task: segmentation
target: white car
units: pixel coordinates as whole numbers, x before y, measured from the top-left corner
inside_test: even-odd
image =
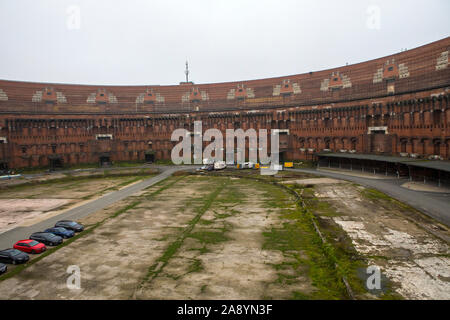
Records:
[[[251,162],[245,162],[241,164],[240,168],[245,169],[251,169],[255,167],[255,163]]]
[[[226,161],[218,161],[214,163],[214,170],[221,170],[226,168],[227,166],[225,162]]]

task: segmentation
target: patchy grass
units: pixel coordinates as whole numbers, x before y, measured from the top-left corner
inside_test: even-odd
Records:
[[[338,225],[319,218],[321,216],[331,217],[340,215],[330,204],[315,197],[314,192],[314,186],[286,185],[275,185],[277,177],[249,177],[254,183],[263,184],[267,201],[267,208],[282,209],[280,218],[285,221],[281,227],[274,227],[263,234],[265,238],[263,249],[279,250],[290,260],[294,259],[294,263],[284,263],[272,266],[276,269],[283,268],[293,271],[287,274],[282,272],[278,274],[277,282],[281,284],[288,284],[293,283],[304,273],[308,274],[317,290],[308,294],[297,291],[292,292],[291,299],[348,299],[349,295],[343,281],[344,277],[351,287],[353,294],[360,297],[367,293],[364,285],[357,275],[357,270],[368,264],[359,256],[347,234]],[[295,201],[291,194],[293,189],[305,199],[305,208]],[[314,227],[313,221],[317,224],[326,240],[324,244]]]
[[[358,276],[358,269],[366,269],[368,265],[368,259],[372,258],[375,259],[389,260],[389,258],[382,256],[362,256],[358,253],[353,244],[351,239],[345,231],[331,219],[326,218],[338,216],[342,215],[335,210],[331,204],[324,200],[320,200],[314,196],[314,187],[303,189],[303,198],[307,208],[313,212],[322,234],[326,237],[327,242],[331,244],[333,248],[333,253],[340,269],[341,276],[345,276],[356,298],[365,298],[367,291],[363,282]],[[401,203],[396,200],[375,189],[365,189],[360,192],[366,197],[374,201],[394,203]],[[386,283],[388,291],[378,298],[382,299],[401,299],[401,296],[391,290],[392,283]]]
[[[294,168],[298,169],[307,168],[316,168],[317,166],[317,162],[312,161],[308,160],[303,160],[305,161],[295,162],[294,163]]]
[[[240,218],[239,214],[251,203],[253,196],[261,197],[262,201],[258,202],[258,208],[266,208],[257,213],[272,217],[276,214],[276,224],[266,224],[261,249],[278,251],[284,258],[282,262],[274,264],[265,263],[275,271],[276,277],[271,285],[286,291],[291,299],[349,299],[342,277],[346,278],[357,298],[362,297],[366,292],[362,282],[358,277],[356,270],[366,266],[366,262],[358,255],[346,233],[330,217],[340,215],[331,204],[314,196],[314,186],[305,186],[293,185],[285,186],[273,184],[281,179],[270,177],[257,178],[249,176],[245,179],[233,180],[228,177],[189,177],[187,178],[209,181],[202,193],[207,192],[205,196],[196,195],[184,201],[178,210],[192,214],[189,222],[181,227],[174,227],[173,232],[155,240],[170,242],[160,256],[147,265],[153,264],[144,270],[144,277],[140,279],[140,287],[145,286],[157,277],[177,280],[185,275],[205,271],[207,260],[202,260],[201,254],[213,252],[222,247],[221,243],[230,240],[231,220],[235,223]],[[144,203],[187,176],[182,175],[177,177],[172,177],[152,186],[147,194],[128,200],[126,205],[113,213],[107,219],[116,217],[135,208],[151,207],[152,203]],[[205,294],[207,290],[208,284],[196,283],[195,290]],[[301,194],[305,204],[304,208],[294,195],[293,190]],[[396,299],[395,293],[387,292],[381,299]],[[382,201],[387,200],[374,193],[369,193],[374,199]],[[323,242],[315,228],[314,222],[327,241]],[[183,257],[183,250],[187,245],[190,252],[187,257]],[[178,270],[181,260],[182,272],[169,273],[169,270]],[[296,284],[305,281],[305,289],[300,289]],[[249,194],[248,189],[255,187],[255,195]],[[174,264],[164,268],[173,259]],[[247,194],[241,193],[241,189],[246,190]],[[96,228],[100,224],[96,224],[91,227]],[[245,204],[234,209],[238,204]],[[266,295],[265,299],[273,298]]]
[[[317,199],[314,194],[314,186],[305,188],[295,185],[293,189],[300,193],[305,204],[305,210],[311,213],[311,219],[315,220],[321,232],[327,241],[325,253],[338,265],[337,273],[340,279],[344,277],[348,282],[353,292],[357,296],[362,296],[367,292],[361,280],[357,275],[358,269],[367,267],[367,261],[360,256],[354,246],[351,239],[345,231],[331,219],[326,219],[329,217],[341,216],[341,213],[337,212],[331,204],[324,200]]]
[[[431,231],[423,226],[430,223],[436,226],[441,230],[447,230],[447,228],[432,218],[426,215],[422,212],[411,206],[389,196],[384,193],[372,188],[368,188],[360,190],[361,196],[374,202],[378,205],[390,211],[397,212],[397,214],[401,213],[403,218],[405,218],[420,228],[428,232]],[[447,241],[445,237],[443,237],[438,234],[432,233],[434,237],[443,241]]]
[[[303,193],[302,196],[309,209],[317,216],[322,216],[333,217],[341,215],[333,208],[331,204],[325,201],[320,200],[316,197],[314,195],[313,188],[305,188]]]
[[[181,176],[177,178],[173,178],[168,182],[168,184],[166,180],[163,180],[145,189],[146,190],[150,188],[155,188],[153,187],[158,186],[161,184],[167,183],[166,184],[158,189],[154,192],[153,192],[145,198],[149,199],[157,195],[167,189],[171,187],[179,181],[183,179],[186,176]]]
[[[281,228],[273,228],[269,231],[264,233],[265,241],[262,249],[280,250],[284,255],[295,259],[296,262],[291,265],[291,269],[293,270],[296,277],[300,276],[305,270],[299,266],[305,266],[308,274],[317,290],[309,295],[302,295],[303,298],[314,299],[343,299],[347,298],[344,286],[334,265],[336,259],[330,249],[322,243],[320,238],[315,232],[311,221],[311,217],[307,212],[297,209],[288,214],[284,214],[282,218],[287,220]],[[294,299],[299,297],[299,293],[293,292],[291,297]],[[305,253],[303,254],[292,254],[292,252]],[[277,281],[287,280],[280,277]],[[279,268],[282,266],[278,265],[274,268]]]
[[[132,167],[141,166],[145,164],[145,161],[137,161],[133,162],[127,161],[116,161],[113,163],[113,167]]]
[[[27,180],[22,183],[15,185],[5,185],[0,187],[0,192],[3,190],[15,190],[19,191],[29,187],[53,185],[63,183],[73,183],[70,185],[76,186],[76,185],[90,180],[101,179],[105,179],[125,177],[132,177],[136,178],[149,177],[155,174],[155,170],[142,170],[134,172],[120,172],[120,170],[114,171],[108,171],[106,170],[102,172],[96,172],[89,175],[78,176],[68,173],[63,177],[51,179],[43,180]]]
[[[375,200],[384,200],[389,201],[393,200],[392,198],[381,192],[375,189],[371,188],[365,188],[365,189],[361,191],[362,196],[363,196],[368,199]]]
[[[106,192],[111,191],[116,191],[123,187],[124,187],[135,182],[139,181],[143,179],[142,176],[136,176],[138,177],[133,177],[120,183],[115,186],[104,189],[97,192],[93,194],[87,195],[83,197],[82,196],[82,200],[87,200],[92,198],[95,196],[100,195]],[[72,187],[74,186],[69,186]]]
[[[383,205],[387,204],[389,206],[395,205],[396,207],[404,213],[413,213],[418,216],[421,216],[422,218],[429,219],[429,218],[425,216],[419,211],[411,206],[391,197],[382,192],[372,188],[366,188],[361,191],[361,195],[366,198],[376,202],[379,204]]]
[[[170,160],[163,160],[159,159],[161,160],[156,160],[154,163],[158,165],[174,165],[174,163]]]
[[[193,259],[193,261],[189,266],[186,274],[187,274],[195,272],[199,272],[203,270],[204,269],[202,263],[199,259]]]
[[[198,223],[201,225],[210,225],[214,223],[214,221],[204,219],[200,219]]]
[[[60,249],[65,247],[69,245],[74,241],[89,234],[110,219],[113,219],[138,206],[142,201],[138,199],[117,210],[109,216],[98,222],[92,225],[87,225],[85,230],[77,234],[73,237],[66,240],[58,246],[49,248],[49,249],[35,258],[24,264],[16,266],[15,268],[0,276],[0,282],[7,279],[12,277],[18,274],[30,266],[34,264]],[[157,190],[152,193],[152,195],[157,194],[161,192],[163,188],[167,188],[167,186],[163,186]],[[172,185],[181,179],[177,179],[169,184]],[[160,181],[163,182],[164,180]]]
[[[61,168],[52,172],[56,172],[64,170],[88,169],[102,168],[98,162],[93,162],[89,163],[85,163],[74,165],[66,165]],[[112,164],[111,168],[118,167],[136,167],[141,166],[147,163],[144,161],[116,161]],[[16,170],[17,173],[26,174],[31,174],[42,173],[46,172],[51,168],[48,166],[46,167],[22,168]],[[163,164],[165,163],[160,163]]]
[[[230,187],[215,200],[216,205],[225,205],[230,204],[230,203],[235,205],[243,203],[245,199],[245,195],[240,192],[238,188],[234,188],[229,185]]]
[[[124,213],[125,212],[134,208],[142,202],[139,200],[137,200],[118,210],[114,213],[112,214],[110,218],[114,218]]]
[[[163,253],[161,257],[157,259],[155,263],[151,266],[150,266],[146,275],[142,281],[141,286],[146,282],[151,282],[162,271],[169,261],[172,258],[182,245],[185,239],[190,236],[192,231],[203,215],[210,207],[215,199],[216,199],[225,186],[225,181],[222,181],[219,185],[209,196],[205,198],[201,201],[201,205],[196,210],[197,213],[193,219],[188,223],[187,227],[183,229],[181,233],[176,240],[169,244],[169,245]],[[182,179],[183,177],[178,178]]]
[[[24,264],[19,265],[5,274],[0,277],[0,282],[7,279],[12,277],[18,274],[27,268],[41,260],[47,256],[66,246],[70,245],[74,241],[80,238],[85,236],[90,233],[102,223],[98,223],[93,226],[84,230],[73,237],[66,240],[61,244],[55,247],[51,247],[46,251],[35,258]]]
[[[365,264],[355,258],[355,251],[350,240],[346,238],[340,243],[341,247],[335,247],[334,235],[330,231],[338,231],[330,226],[325,230],[321,230],[328,242],[324,243],[315,229],[313,222],[320,223],[314,213],[318,211],[328,216],[340,215],[330,205],[321,201],[314,196],[313,186],[288,186],[276,184],[282,178],[291,178],[288,172],[279,177],[265,176],[252,176],[243,171],[237,171],[237,177],[248,178],[247,183],[264,192],[265,204],[268,209],[277,209],[283,222],[281,226],[274,227],[263,233],[264,238],[263,249],[280,251],[286,259],[282,264],[272,266],[277,272],[278,277],[275,282],[280,285],[288,285],[294,283],[303,276],[307,274],[312,281],[315,291],[306,293],[295,290],[291,293],[291,299],[348,299],[349,295],[342,279],[346,278],[353,290],[357,292],[365,292],[360,281],[357,277],[356,269]],[[292,194],[293,189],[302,189],[301,194],[314,202],[303,207],[297,202]],[[344,234],[343,229],[338,230]]]
[[[227,241],[228,239],[224,234],[224,232],[204,231],[199,231],[191,233],[187,237],[195,239],[199,241],[203,244],[215,244],[220,242]]]
[[[128,185],[138,181],[141,180],[142,180],[142,176],[136,176],[138,177],[133,177],[130,179],[118,184],[118,185],[115,186],[116,189],[119,189],[120,188]]]

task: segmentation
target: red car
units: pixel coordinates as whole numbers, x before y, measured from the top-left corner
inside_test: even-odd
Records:
[[[15,249],[28,253],[41,253],[45,251],[46,250],[46,246],[42,243],[41,243],[34,240],[29,239],[25,240],[21,240],[19,241],[14,245],[14,249]]]

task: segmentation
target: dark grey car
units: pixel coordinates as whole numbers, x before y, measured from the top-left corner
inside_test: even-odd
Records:
[[[56,235],[51,233],[45,232],[37,232],[32,234],[29,238],[30,239],[43,243],[46,245],[55,246],[61,244],[63,241],[62,237]]]
[[[0,251],[0,262],[7,263],[18,264],[27,262],[29,260],[29,256],[25,253],[19,250],[10,248],[12,249],[7,249]]]

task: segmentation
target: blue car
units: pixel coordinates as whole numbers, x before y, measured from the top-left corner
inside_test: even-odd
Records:
[[[0,275],[6,272],[7,270],[7,266],[5,264],[1,263],[0,264]]]
[[[76,222],[69,220],[60,220],[62,221],[58,221],[55,225],[55,227],[62,227],[66,229],[71,230],[75,232],[80,232],[84,230],[84,226]]]
[[[45,232],[54,234],[63,238],[70,238],[74,236],[74,231],[61,227],[54,227],[52,228],[46,229]]]

